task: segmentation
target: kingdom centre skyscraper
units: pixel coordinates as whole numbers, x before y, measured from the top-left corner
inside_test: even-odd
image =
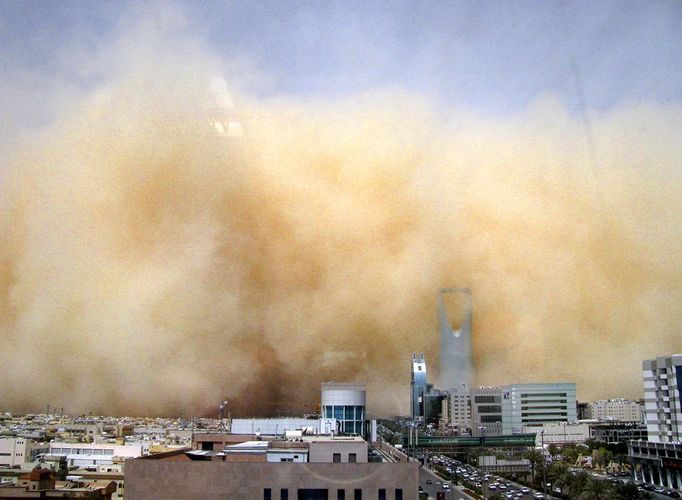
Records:
[[[473,378],[473,368],[471,343],[472,327],[472,294],[469,288],[449,288],[439,290],[438,301],[438,317],[440,336],[440,386],[444,388],[458,387],[464,384],[470,389]],[[456,317],[448,309],[444,299],[449,295],[458,295],[463,302],[463,312]]]

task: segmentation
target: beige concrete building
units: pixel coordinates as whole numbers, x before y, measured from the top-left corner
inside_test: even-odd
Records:
[[[603,420],[612,420],[626,422],[641,422],[641,406],[638,402],[621,399],[611,399],[609,400],[601,400],[587,404],[585,415],[586,419]]]
[[[447,397],[443,399],[442,403],[441,418],[442,424],[459,434],[468,433],[471,431],[472,423],[471,400],[470,394],[468,389],[464,384],[450,389],[449,388]]]
[[[419,464],[415,462],[399,463],[236,463],[219,460],[203,461],[178,461],[152,460],[144,458],[126,460],[126,498],[142,499],[185,500],[200,498],[209,500],[226,498],[260,500],[417,500]]]
[[[349,436],[337,437],[321,436],[315,437],[302,438],[308,443],[309,451],[309,462],[318,463],[368,463],[368,446],[366,441],[359,437],[353,437]]]

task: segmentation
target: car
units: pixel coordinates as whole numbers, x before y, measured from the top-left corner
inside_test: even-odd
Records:
[[[492,484],[488,486],[488,489],[492,491],[496,491],[497,490],[497,486],[493,484]]]
[[[425,482],[425,484],[430,485],[432,484],[432,480],[431,479],[427,479]]]
[[[533,497],[536,500],[542,500],[546,497],[541,493],[538,492],[534,494]]]
[[[673,498],[680,498],[680,494],[673,490],[666,490],[664,493],[665,495],[670,497]]]
[[[450,485],[448,484],[443,484],[442,487],[442,489],[447,491],[450,490]]]
[[[524,494],[528,494],[530,493],[530,489],[527,487],[523,487],[522,486],[521,491]]]

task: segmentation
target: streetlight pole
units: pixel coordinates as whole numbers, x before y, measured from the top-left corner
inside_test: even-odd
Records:
[[[546,478],[545,474],[546,462],[544,452],[544,436],[545,428],[540,431],[541,435],[541,443],[542,465],[542,469],[543,487],[543,491],[545,495],[547,494],[546,487]]]

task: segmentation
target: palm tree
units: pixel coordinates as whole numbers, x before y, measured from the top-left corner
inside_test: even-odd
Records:
[[[561,463],[554,463],[548,468],[547,473],[547,479],[556,486],[560,487],[563,492],[573,479],[573,475],[568,469],[568,465]]]
[[[568,485],[568,493],[571,498],[580,498],[586,488],[589,478],[588,473],[581,471],[573,476],[572,479]]]
[[[536,471],[538,465],[544,465],[545,460],[544,455],[542,452],[534,448],[530,448],[524,455],[524,458],[527,458],[530,462],[532,473],[533,482],[536,482]]]
[[[584,500],[608,500],[613,498],[613,493],[611,484],[606,481],[595,478],[589,478],[581,496]]]

